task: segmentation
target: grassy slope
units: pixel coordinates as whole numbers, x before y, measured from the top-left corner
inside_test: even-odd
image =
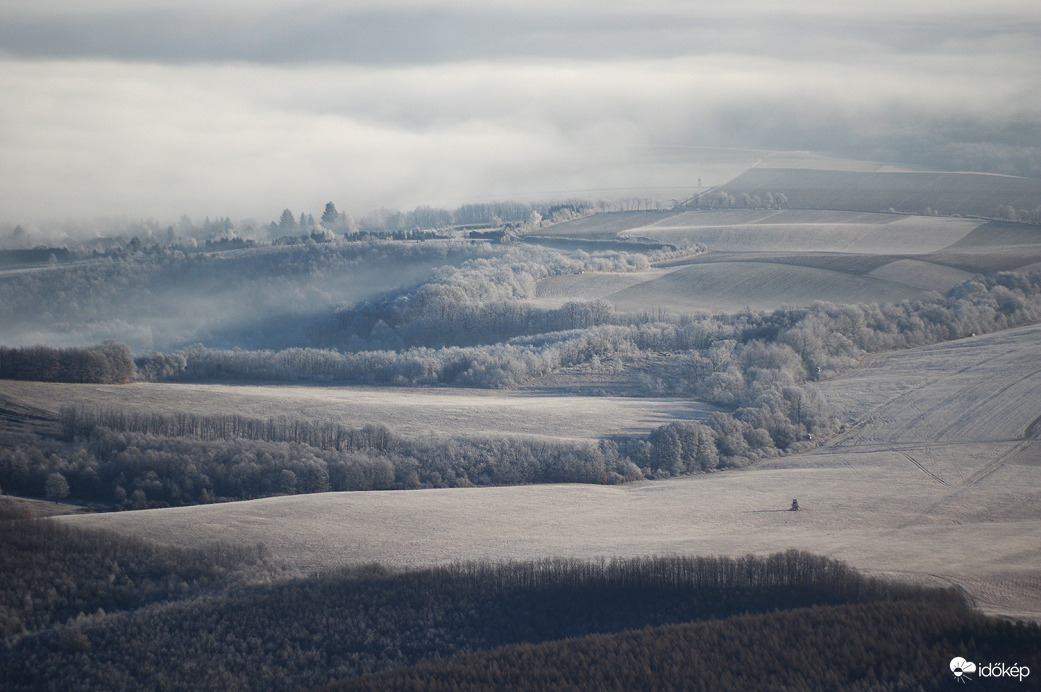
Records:
[[[819,450],[734,472],[617,487],[550,486],[333,494],[273,498],[251,502],[62,519],[79,524],[105,526],[181,545],[222,539],[265,544],[277,555],[312,569],[379,560],[398,565],[432,564],[469,558],[524,559],[555,555],[740,554],[797,547],[846,560],[853,566],[930,582],[960,584],[987,611],[1041,619],[1041,580],[1036,561],[1041,533],[1041,452],[1035,443],[1017,438],[1041,410],[1032,392],[1041,372],[1041,355],[1035,347],[1041,328],[1036,326],[894,354],[874,366],[868,378],[855,373],[830,383],[825,392],[861,423],[843,437]],[[969,396],[973,411],[991,413],[976,426],[958,425],[958,397]],[[795,496],[806,510],[798,513],[783,511]]]

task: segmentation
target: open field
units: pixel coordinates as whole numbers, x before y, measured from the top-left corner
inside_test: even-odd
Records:
[[[549,227],[553,235],[590,239],[626,237],[645,237],[664,242],[683,244],[705,243],[711,251],[848,252],[894,254],[918,254],[936,251],[958,242],[984,223],[978,220],[942,217],[907,216],[898,214],[819,210],[772,210],[734,209],[730,210],[671,212],[638,212],[597,215]]]
[[[959,241],[982,223],[975,220],[841,212],[824,212],[789,210],[751,210],[753,211],[687,212],[626,232],[674,243],[704,243],[712,251],[838,252],[868,254],[921,254],[939,250]]]
[[[1037,347],[1041,334],[1041,325],[1027,327],[871,357],[865,366],[855,372],[819,385],[830,402],[842,409],[846,418],[859,421],[856,429],[831,444],[838,447],[877,444],[998,442],[1028,437],[1028,427],[1041,415],[1041,354]]]
[[[625,273],[594,272],[590,273],[561,275],[550,277],[540,281],[537,286],[537,298],[549,304],[561,303],[571,300],[584,300],[589,301],[605,298],[625,289],[659,279],[671,273],[672,269],[653,269],[648,271]]]
[[[924,290],[934,290],[942,292],[954,285],[973,277],[971,273],[963,270],[934,263],[911,259],[895,260],[869,272],[867,276],[885,281],[903,284]]]
[[[251,386],[178,384],[92,385],[3,381],[3,393],[23,404],[55,412],[63,405],[76,404],[165,413],[185,410],[200,415],[236,414],[259,419],[287,415],[319,422],[334,422],[351,427],[382,423],[401,435],[465,435],[502,434],[567,439],[598,439],[614,435],[645,435],[655,428],[673,420],[705,420],[716,408],[699,402],[675,398],[638,399],[621,397],[551,396],[457,388],[399,388],[292,386]]]
[[[817,300],[839,303],[889,302],[912,298],[926,291],[944,292],[977,273],[1019,269],[1041,262],[1041,228],[1026,225],[963,219],[840,211],[788,210],[731,210],[675,213],[655,218],[648,214],[614,215],[599,228],[594,216],[571,229],[582,236],[607,238],[610,232],[680,245],[705,244],[710,252],[694,257],[663,262],[648,271],[627,274],[595,273],[551,277],[538,283],[537,300],[546,305],[558,305],[569,300],[605,299],[621,311],[638,312],[666,308],[674,312],[762,309],[808,304]]]
[[[600,295],[591,295],[587,286],[577,286],[575,291],[588,298],[601,298],[608,301],[617,309],[628,312],[639,312],[661,306],[678,313],[725,310],[732,311],[750,307],[754,309],[773,309],[788,305],[804,305],[819,300],[841,303],[884,302],[898,301],[919,294],[921,289],[906,284],[868,276],[860,276],[829,270],[764,261],[743,262],[736,258],[728,262],[702,262],[677,268],[657,275],[646,273],[646,281]],[[588,283],[603,284],[594,279]]]
[[[1040,413],[1041,353],[1036,347],[1041,327],[1031,327],[878,357],[861,370],[823,385],[826,395],[846,412],[852,425],[843,435],[811,453],[786,457],[738,471],[613,487],[567,485],[329,494],[272,498],[250,502],[64,518],[70,522],[113,529],[183,546],[221,540],[262,544],[307,572],[377,560],[396,565],[421,565],[476,558],[499,559],[565,555],[727,554],[764,553],[794,547],[842,559],[863,570],[938,584],[958,584],[987,612],[1041,620],[1041,443],[1024,436]],[[794,496],[805,509],[800,513],[785,511]]]
[[[643,212],[622,212],[593,215],[554,225],[539,231],[539,235],[572,238],[581,238],[591,240],[600,239],[615,240],[624,232],[628,235],[639,235],[639,233],[628,233],[634,229],[638,229],[658,221],[670,218],[676,214],[672,212],[662,211],[645,211]]]

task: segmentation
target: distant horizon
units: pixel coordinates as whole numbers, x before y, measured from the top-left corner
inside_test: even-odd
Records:
[[[984,171],[948,170],[933,166],[850,158],[809,150],[771,150],[730,147],[707,147],[692,145],[661,145],[658,149],[687,151],[694,150],[752,153],[764,156],[752,164],[714,161],[699,168],[708,171],[716,171],[718,179],[696,176],[689,185],[574,189],[570,190],[535,190],[508,195],[477,196],[447,205],[440,205],[422,202],[406,209],[383,206],[359,209],[337,208],[359,220],[388,211],[406,214],[424,208],[456,210],[468,204],[515,203],[538,205],[543,204],[577,202],[620,204],[627,200],[644,199],[658,204],[676,202],[695,193],[723,185],[753,168],[810,168],[818,170],[873,170],[875,166],[895,172],[939,172],[959,174],[1022,177]],[[156,214],[132,215],[101,214],[91,217],[46,219],[0,224],[0,249],[30,248],[49,243],[63,244],[87,242],[108,238],[128,237],[150,231],[180,230],[186,220],[196,225],[228,219],[238,230],[261,229],[278,220],[284,210],[289,209],[298,219],[301,214],[319,218],[324,207],[324,202],[313,209],[282,207],[268,219],[253,213],[239,216],[219,212],[197,216],[185,213],[162,217]],[[15,237],[16,233],[24,234],[21,242]],[[679,197],[666,197],[679,192]],[[338,205],[337,200],[325,200]]]
[[[848,158],[1041,177],[1041,7],[1023,0],[979,3],[889,2],[851,9],[813,0],[789,0],[782,5],[743,0],[737,8],[656,0],[637,8],[614,0],[592,8],[576,2],[484,4],[466,0],[324,3],[313,0],[267,0],[246,5],[228,0],[188,0],[174,8],[114,0],[84,5],[63,0],[5,2],[0,17],[0,227],[93,218],[276,217],[283,209],[314,210],[330,200],[358,215],[380,207],[450,206],[477,199],[509,199],[560,191],[676,187],[699,177],[719,181],[709,168],[743,148],[759,151],[814,150]]]

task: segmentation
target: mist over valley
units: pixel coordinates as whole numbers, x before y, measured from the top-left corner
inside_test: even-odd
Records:
[[[465,0],[334,5],[298,0],[186,2],[175,8],[50,0],[0,9],[0,546],[0,687],[7,689],[944,689],[955,680],[1026,689],[1041,671],[1041,350],[1041,84],[1037,70],[1041,15],[1032,3],[889,3],[851,9],[799,0],[773,5],[511,3],[490,8]]]

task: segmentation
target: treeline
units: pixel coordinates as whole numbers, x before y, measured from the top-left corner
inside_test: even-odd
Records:
[[[354,351],[415,346],[466,345],[484,343],[518,335],[588,326],[590,322],[572,321],[566,311],[554,316],[521,308],[518,300],[534,297],[537,282],[546,276],[587,271],[638,271],[649,267],[649,261],[678,253],[609,251],[565,253],[544,248],[440,240],[419,244],[380,242],[294,245],[248,249],[229,253],[190,253],[175,249],[74,263],[0,277],[0,321],[6,326],[7,339],[50,338],[74,343],[117,339],[139,353],[158,348],[166,352],[195,341],[246,348],[320,347]]]
[[[41,334],[66,343],[84,343],[113,339],[126,343],[138,354],[151,349],[171,350],[188,343],[231,335],[239,347],[263,347],[264,339],[278,344],[310,345],[309,325],[331,314],[333,306],[378,292],[371,285],[381,285],[375,267],[382,267],[405,283],[420,282],[433,268],[501,254],[504,248],[453,240],[411,244],[374,241],[365,243],[313,244],[257,248],[222,253],[214,252],[196,253],[168,247],[151,254],[140,253],[58,265],[37,271],[16,273],[0,277],[0,317],[6,340],[42,339]],[[308,323],[293,334],[278,333],[270,339],[271,323],[300,317],[308,315]],[[386,288],[398,288],[397,279]]]
[[[1010,205],[1003,205],[992,210],[987,217],[1000,220],[1033,225],[1041,225],[1041,204],[1033,209],[1018,209]]]
[[[496,343],[515,336],[570,330],[617,322],[619,318],[604,304],[573,302],[559,309],[538,308],[520,301],[536,297],[537,282],[551,276],[589,272],[634,272],[648,269],[652,260],[681,253],[657,251],[645,253],[612,251],[565,253],[538,247],[525,246],[506,249],[493,260],[481,258],[458,266],[441,268],[430,281],[397,293],[370,300],[336,311],[328,330],[316,338],[335,348],[355,351],[392,348],[458,346]]]
[[[711,190],[695,195],[676,207],[678,209],[712,210],[725,209],[785,209],[790,207],[790,203],[786,193],[766,191],[758,194],[751,194],[747,192],[740,192],[732,194],[724,190]]]
[[[336,461],[328,469],[329,484],[306,469],[331,462],[307,449],[248,452],[270,460],[245,483],[186,484],[195,490],[186,494],[181,482],[157,495],[111,477],[93,496],[113,501],[122,487],[127,496],[118,502],[140,507],[143,499],[129,500],[140,489],[145,502],[197,502],[214,496],[239,497],[284,492],[383,487],[426,487],[566,481],[607,482],[683,474],[730,467],[804,448],[837,429],[839,421],[808,383],[849,370],[866,353],[920,345],[1007,328],[1041,319],[1041,274],[1002,273],[967,281],[944,295],[882,306],[837,306],[821,303],[808,308],[686,317],[678,320],[606,325],[518,338],[486,346],[347,352],[313,349],[270,351],[219,351],[200,347],[140,361],[148,378],[179,377],[199,380],[256,378],[410,385],[433,383],[506,388],[570,366],[622,355],[668,354],[661,368],[643,373],[649,393],[690,395],[726,408],[706,422],[677,422],[662,427],[648,438],[604,442],[566,462],[563,450],[500,441],[499,455],[517,467],[489,461],[488,443],[469,440],[457,450],[416,442],[400,443],[388,457],[383,450],[356,450],[370,462],[353,458],[343,464],[369,470],[340,472]],[[46,474],[15,474],[3,482],[41,494],[49,473],[67,474],[59,462],[47,463]],[[604,304],[570,307],[572,318],[594,322],[617,318]],[[114,457],[85,448],[84,452],[58,454],[55,459],[91,457],[107,465]],[[175,445],[165,441],[135,442],[131,447],[159,451]],[[12,444],[25,456],[39,457],[32,441]],[[109,423],[115,432],[136,434],[149,431]],[[78,471],[67,479],[74,493],[80,485]],[[309,461],[301,466],[294,461],[294,454]],[[278,437],[267,442],[299,442]],[[176,445],[194,444],[187,437]]]
[[[49,247],[41,245],[31,249],[0,249],[0,267],[17,266],[21,265],[68,261],[72,257],[72,253],[65,247]]]
[[[41,345],[15,348],[0,346],[0,379],[76,383],[123,384],[135,381],[154,382],[173,379],[185,370],[187,362],[184,356],[176,353],[169,354],[155,353],[135,358],[125,344],[110,340],[100,344],[82,347],[54,348]]]
[[[440,384],[486,388],[510,387],[570,366],[588,362],[593,357],[604,357],[627,350],[630,344],[629,330],[619,327],[598,327],[592,329],[553,333],[532,338],[522,337],[502,343],[476,347],[414,348],[398,351],[388,349],[356,352],[343,352],[332,349],[297,348],[247,351],[240,349],[218,350],[196,345],[179,352],[186,360],[186,367],[177,379],[189,381],[208,381],[226,379],[265,381],[314,382],[330,382],[408,386]]]
[[[528,223],[534,218],[556,223],[591,214],[598,210],[607,210],[607,203],[593,203],[583,200],[568,200],[561,202],[527,202],[505,201],[465,204],[452,210],[425,206],[421,206],[407,212],[390,209],[380,209],[360,219],[359,226],[364,229],[383,231],[399,231],[413,229],[447,228],[453,226],[497,226],[506,223]]]
[[[198,347],[182,352],[187,360],[186,378],[199,379],[223,375],[250,379],[331,380],[402,384],[462,384],[481,387],[509,387],[560,368],[619,353],[642,351],[676,354],[665,377],[669,391],[686,391],[716,402],[738,406],[755,400],[759,386],[749,380],[772,378],[797,383],[825,378],[848,370],[866,353],[917,346],[1015,327],[1041,319],[1041,277],[1039,273],[1002,272],[965,281],[942,296],[934,293],[919,299],[884,305],[840,305],[817,303],[811,307],[711,315],[686,315],[673,320],[621,315],[602,302],[573,303],[534,316],[532,308],[511,305],[497,296],[486,302],[453,285],[437,284],[374,308],[360,308],[337,320],[343,334],[371,333],[388,342],[405,342],[404,333],[430,334],[433,341],[450,332],[482,329],[490,341],[498,331],[522,331],[521,323],[535,328],[576,325],[574,329],[511,338],[502,343],[476,347],[413,347],[397,350],[346,352],[329,349],[288,349],[284,351],[222,351]],[[566,357],[560,357],[564,344],[573,347]]]
[[[334,331],[344,335],[340,343],[354,351],[373,342],[400,355],[422,353],[427,378],[416,382],[451,383],[458,367],[436,367],[437,360],[449,365],[460,355],[455,347],[430,348],[447,339],[491,344],[466,351],[470,360],[500,360],[499,371],[509,371],[505,361],[527,361],[527,354],[495,352],[496,347],[556,343],[563,339],[579,339],[591,344],[608,340],[616,344],[583,350],[585,359],[634,350],[684,354],[664,379],[688,388],[699,382],[697,395],[709,394],[711,400],[738,405],[750,398],[742,385],[751,369],[786,371],[793,381],[815,380],[845,372],[866,353],[918,346],[1011,328],[1041,319],[1041,273],[1001,272],[969,279],[942,295],[933,292],[917,299],[882,305],[841,305],[819,302],[809,307],[760,312],[685,315],[675,318],[619,314],[603,302],[573,302],[556,309],[540,309],[518,303],[516,299],[533,296],[537,273],[451,271],[452,281],[430,283],[393,299],[368,303],[336,315]],[[385,355],[376,357],[392,370],[398,365],[402,373],[384,371],[369,382],[410,381],[411,356],[391,365]],[[510,386],[525,381],[512,376],[465,382],[470,386]],[[353,357],[365,359],[368,352],[338,353],[346,364]],[[200,348],[193,357],[212,360],[215,353]],[[279,361],[280,352],[266,352],[259,360]],[[541,366],[528,373],[528,379],[548,372]],[[237,360],[243,357],[226,352],[219,359]],[[504,335],[530,332],[496,344]],[[565,331],[544,333],[535,330],[565,327]],[[304,370],[299,377],[326,376]],[[254,363],[262,378],[263,362]],[[353,378],[348,365],[344,378]],[[566,358],[560,366],[576,364]]]
[[[567,253],[526,246],[504,247],[461,241],[439,241],[417,244],[378,242],[351,244],[316,244],[258,248],[230,253],[189,253],[175,249],[60,265],[42,271],[13,274],[0,278],[0,316],[9,339],[60,331],[65,342],[119,339],[138,352],[198,341],[262,349],[265,341],[276,345],[357,350],[417,346],[473,344],[538,331],[587,326],[588,322],[569,322],[567,313],[549,317],[529,311],[519,316],[513,306],[481,307],[486,303],[502,303],[535,296],[535,283],[549,275],[590,271],[636,271],[647,268],[649,259],[668,255],[623,252]],[[371,298],[384,281],[391,294],[351,306],[351,301]],[[374,267],[384,267],[402,280],[385,281]],[[292,329],[276,329],[272,323],[292,321]],[[459,326],[461,340],[453,341],[450,335]],[[436,325],[428,319],[431,312],[439,317]],[[436,327],[424,340],[423,331],[428,327]],[[394,334],[384,340],[388,326]],[[481,324],[492,327],[485,335]]]
[[[133,356],[127,345],[107,340],[104,344],[84,347],[56,348],[41,346],[14,348],[0,346],[0,379],[28,380],[54,382],[116,384],[132,382],[137,374]]]
[[[60,416],[61,440],[30,434],[7,434],[0,439],[0,487],[20,495],[72,500],[130,509],[250,499],[272,495],[340,491],[433,488],[568,482],[608,484],[694,473],[744,464],[757,455],[779,453],[768,432],[726,414],[716,414],[706,423],[688,421],[665,424],[646,437],[622,437],[586,443],[519,437],[401,437],[380,424],[357,428],[285,417],[262,419],[233,415],[199,415],[187,413],[148,413],[80,406],[63,408]]]
[[[255,419],[238,416],[197,416],[189,414],[143,414],[114,410],[67,408],[62,410],[63,441],[29,434],[0,436],[0,484],[6,492],[47,498],[64,489],[59,497],[128,509],[250,499],[274,495],[335,491],[405,489],[570,482],[585,483],[620,483],[645,477],[625,452],[628,446],[640,446],[639,441],[570,442],[518,437],[481,437],[403,438],[381,425],[356,428],[283,418]]]
[[[867,353],[918,346],[1004,329],[1041,320],[1041,274],[1003,272],[966,281],[942,296],[938,294],[894,304],[858,306],[818,303],[810,307],[762,312],[694,316],[629,324],[603,324],[581,329],[514,339],[487,346],[368,351],[353,353],[311,349],[276,351],[218,351],[200,347],[185,353],[187,365],[183,376],[190,379],[245,378],[359,382],[373,384],[449,384],[482,387],[510,387],[567,367],[621,355],[669,353],[665,366],[643,373],[647,393],[690,395],[732,410],[713,419],[711,427],[718,468],[793,450],[833,431],[839,422],[808,383],[848,371]],[[710,433],[694,424],[678,424],[657,436],[655,453],[636,459],[638,451],[626,450],[638,466],[654,471],[711,467],[712,452],[703,444]],[[579,320],[624,321],[601,303],[574,310]],[[441,314],[428,302],[420,300],[429,321]],[[676,442],[680,436],[697,443]]]
[[[942,603],[885,602],[817,607],[734,617],[718,621],[678,624],[536,644],[517,644],[485,652],[468,653],[322,686],[323,691],[467,692],[488,690],[541,692],[550,689],[596,692],[604,690],[683,690],[691,692],[744,692],[748,690],[813,690],[817,689],[890,691],[950,689],[956,681],[948,666],[954,652],[964,652],[975,661],[1008,661],[1028,668],[1032,678],[1041,666],[1041,630],[1035,625],[1024,625],[993,619]],[[986,679],[987,690],[1018,690],[1026,688],[1028,678]]]
[[[0,446],[0,487],[21,495],[62,498],[129,509],[203,503],[274,495],[339,491],[459,487],[567,482],[609,484],[695,473],[745,464],[759,456],[780,453],[769,431],[726,414],[715,414],[705,423],[684,420],[663,425],[646,437],[621,437],[586,443],[519,437],[401,437],[380,424],[357,428],[285,417],[262,419],[233,415],[199,415],[187,413],[148,413],[80,406],[61,409],[61,440],[29,434],[5,435]],[[761,411],[756,423],[772,425]]]
[[[318,577],[251,586],[240,581],[184,580],[180,595],[127,612],[98,612],[90,596],[84,601],[91,612],[61,621],[62,614],[42,615],[40,621],[55,624],[5,637],[0,661],[0,683],[7,689],[138,689],[168,687],[203,689],[253,689],[298,688],[400,667],[435,658],[519,643],[533,643],[789,608],[857,603],[896,604],[910,616],[889,634],[899,642],[921,630],[925,609],[946,610],[949,623],[969,621],[964,602],[956,591],[900,586],[867,578],[840,563],[793,550],[768,557],[722,558],[667,557],[585,561],[556,559],[529,563],[463,564],[401,572],[374,565],[338,570]],[[55,555],[54,576],[35,571],[25,588],[30,597],[47,592],[62,577],[87,573],[103,592],[106,573],[120,581],[122,561],[102,545],[91,553],[61,538],[57,543],[76,557],[76,572],[62,567],[60,554]],[[827,629],[833,636],[880,619],[867,612],[864,617],[840,620]],[[745,656],[732,644],[717,643],[720,657]],[[15,561],[0,579],[18,579],[22,564]],[[245,555],[244,563],[257,565],[258,582],[270,568]],[[62,603],[44,598],[42,602],[64,608]],[[50,536],[39,536],[41,550]],[[681,656],[693,655],[685,648],[676,651]]]
[[[80,406],[61,409],[61,440],[30,434],[7,434],[0,439],[0,487],[20,495],[72,500],[130,509],[258,498],[279,494],[575,482],[609,484],[695,473],[745,464],[751,459],[779,452],[768,431],[726,414],[714,414],[707,423],[684,421],[663,425],[646,437],[623,437],[583,443],[520,437],[403,437],[378,424],[357,428],[285,417],[262,419],[233,415],[198,415],[187,413],[148,413]],[[771,424],[761,413],[756,420],[761,425]]]
[[[270,562],[259,547],[220,545],[197,549],[162,548],[145,540],[106,532],[77,529],[59,521],[31,519],[6,510],[0,504],[0,562],[5,566],[0,572],[0,637],[7,646],[20,637],[50,630],[72,622],[82,625],[119,612],[132,611],[148,605],[191,597],[201,590],[248,582],[282,573],[282,569]]]

